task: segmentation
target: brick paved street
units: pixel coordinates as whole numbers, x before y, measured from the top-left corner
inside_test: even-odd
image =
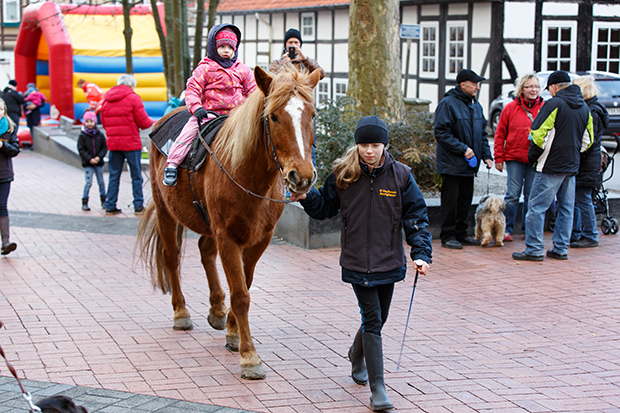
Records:
[[[267,379],[247,382],[239,377],[239,355],[224,349],[224,333],[208,326],[208,291],[195,240],[186,241],[181,283],[196,328],[190,332],[173,331],[170,298],[152,289],[149,277],[134,260],[134,230],[137,219],[133,217],[129,173],[123,173],[119,205],[128,214],[106,218],[96,202],[91,202],[92,212],[80,211],[83,171],[27,150],[14,159],[16,174],[9,199],[13,238],[19,249],[0,260],[0,318],[6,326],[0,330],[0,344],[20,375],[40,387],[49,382],[67,386],[115,391],[259,412],[367,412],[370,390],[351,381],[347,351],[359,323],[357,304],[350,286],[341,282],[337,248],[307,251],[275,239],[257,266],[252,292],[250,323],[257,350],[265,365]],[[400,369],[396,369],[412,291],[413,273],[396,286],[390,317],[383,331],[387,391],[398,412],[620,412],[620,235],[600,236],[600,248],[569,251],[569,261],[516,262],[510,253],[525,249],[522,235],[502,248],[467,247],[459,251],[443,249],[437,240],[430,274],[418,281]],[[4,364],[0,365],[0,412],[27,411],[23,402],[2,403],[3,392],[17,391]],[[132,411],[106,407],[99,399],[88,411]],[[156,411],[221,411],[193,409],[190,404]],[[90,193],[94,201],[97,193],[95,184]],[[552,245],[549,233],[544,243]]]

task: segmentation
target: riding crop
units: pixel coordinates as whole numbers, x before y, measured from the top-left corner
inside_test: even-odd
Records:
[[[398,371],[400,364],[403,352],[405,340],[409,322],[412,306],[414,296],[416,288],[418,278],[419,274],[419,270],[416,269],[412,293],[408,313],[403,338],[397,365],[395,371]],[[419,268],[422,264],[422,261],[417,259],[416,264]]]

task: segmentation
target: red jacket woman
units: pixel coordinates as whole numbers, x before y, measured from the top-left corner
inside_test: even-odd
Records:
[[[524,74],[517,80],[515,92],[516,98],[503,109],[494,137],[494,153],[496,169],[502,172],[505,164],[507,175],[507,190],[505,198],[506,206],[504,213],[506,217],[506,232],[503,241],[512,241],[512,234],[515,224],[520,197],[522,192],[524,199],[522,213],[522,230],[525,234],[525,219],[529,195],[534,176],[533,166],[528,163],[528,152],[530,144],[529,138],[532,124],[544,102],[540,95],[540,79],[534,74]]]
[[[495,133],[494,142],[494,156],[496,164],[514,160],[528,164],[529,137],[532,121],[529,116],[530,114],[533,120],[537,115],[544,102],[542,98],[538,97],[530,103],[525,101],[519,96],[507,105],[502,111],[500,119]]]

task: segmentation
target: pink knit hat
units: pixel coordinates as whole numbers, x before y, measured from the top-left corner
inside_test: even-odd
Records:
[[[84,113],[83,118],[84,122],[88,120],[92,120],[96,122],[95,123],[97,122],[97,117],[95,113],[91,111],[88,111]]]
[[[230,45],[235,51],[237,46],[237,36],[232,32],[228,30],[224,29],[217,33],[215,38],[216,42],[216,47],[220,47],[224,45]]]

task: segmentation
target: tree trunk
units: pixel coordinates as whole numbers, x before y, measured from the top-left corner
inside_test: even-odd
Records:
[[[208,19],[207,28],[207,32],[209,32],[211,28],[215,25],[217,8],[219,4],[219,0],[209,0]],[[207,47],[208,49],[208,45],[207,43]],[[205,49],[205,53],[206,55],[206,51]]]
[[[399,0],[352,0],[350,4],[349,53],[349,73],[348,94],[356,98],[359,102],[357,109],[364,115],[369,115],[373,107],[383,107],[396,118],[400,118],[403,106],[403,97],[401,89],[402,79],[400,54],[401,50],[399,34]]]
[[[205,18],[205,13],[204,0],[198,0],[197,5],[195,25],[194,47],[193,58],[193,63],[192,67],[195,68],[197,67],[203,56],[202,51],[203,29]]]
[[[167,87],[169,88],[170,82],[171,84],[168,65],[166,39],[163,28],[160,18],[159,11],[157,7],[157,0],[150,0],[151,4],[154,21],[156,30],[159,40],[161,53],[162,53],[164,72]]]
[[[130,11],[134,4],[127,0],[122,0],[122,4],[124,21],[124,28],[123,32],[125,40],[126,67],[126,73],[130,74],[134,73],[132,58],[132,46],[131,42],[132,38],[132,30],[130,20]]]
[[[175,72],[174,82],[175,86],[175,95],[178,95],[184,88],[183,58],[182,53],[184,48],[182,42],[183,37],[182,32],[186,26],[182,24],[182,3],[185,3],[181,0],[173,0],[173,23],[172,27],[173,41],[173,53]]]

